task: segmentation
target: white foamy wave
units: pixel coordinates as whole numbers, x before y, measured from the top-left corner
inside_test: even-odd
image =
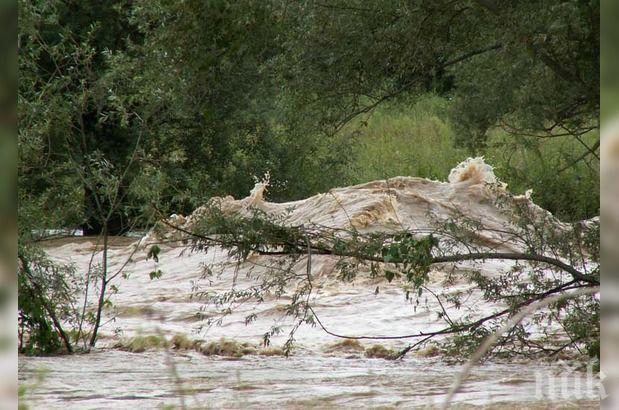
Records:
[[[270,173],[267,171],[261,179],[254,177],[255,183],[254,188],[250,192],[249,198],[246,198],[248,205],[253,206],[264,202],[264,194],[267,190],[270,184]]]
[[[452,184],[466,182],[473,184],[478,184],[489,183],[493,184],[498,182],[493,170],[493,167],[486,163],[483,157],[478,157],[472,158],[470,157],[459,164],[451,170],[447,180]]]

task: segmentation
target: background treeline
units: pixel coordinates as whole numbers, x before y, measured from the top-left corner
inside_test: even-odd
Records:
[[[151,203],[168,212],[187,213],[213,195],[245,196],[254,183],[253,178],[271,172],[270,199],[293,200],[333,187],[401,174],[444,179],[450,168],[469,155],[484,155],[516,192],[532,187],[534,200],[566,220],[587,218],[598,214],[599,1],[337,1],[331,0],[292,2],[278,0],[254,1],[53,1],[20,0],[19,76],[20,222],[24,236],[40,229],[83,226],[93,233],[101,231],[109,208],[115,208],[107,221],[109,231],[123,232],[147,214]]]

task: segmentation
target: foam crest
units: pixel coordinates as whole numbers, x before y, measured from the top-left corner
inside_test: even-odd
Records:
[[[447,180],[453,184],[457,183],[468,182],[472,184],[497,183],[498,181],[491,166],[485,162],[483,157],[478,157],[472,158],[470,157],[459,164],[451,170]]]

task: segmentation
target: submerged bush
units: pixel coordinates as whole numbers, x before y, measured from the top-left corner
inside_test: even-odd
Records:
[[[334,343],[326,347],[325,351],[329,353],[336,352],[355,352],[364,351],[364,348],[358,340],[354,339],[344,339]]]
[[[417,356],[424,357],[433,357],[441,355],[441,351],[437,345],[432,344],[430,345],[429,345],[424,348],[419,349],[416,353]]]
[[[284,350],[282,348],[278,347],[265,347],[267,348],[260,349],[258,352],[259,355],[264,356],[285,356],[286,354]]]
[[[167,347],[171,344],[165,338],[164,336],[154,335],[149,335],[145,336],[141,335],[137,335],[129,339],[121,341],[116,346],[117,348],[134,353],[141,353],[151,349],[162,348]]]
[[[368,358],[379,358],[383,359],[392,360],[396,359],[398,355],[398,352],[387,348],[379,344],[375,344],[365,350],[365,356]]]
[[[219,356],[234,357],[238,358],[248,354],[254,354],[256,349],[246,342],[240,343],[234,340],[222,338],[218,341],[211,342],[201,348],[200,351],[205,355],[210,356],[214,355]]]
[[[198,340],[193,340],[189,339],[186,335],[182,334],[178,334],[172,337],[170,342],[173,348],[179,350],[190,350],[194,349],[199,350],[202,341]]]

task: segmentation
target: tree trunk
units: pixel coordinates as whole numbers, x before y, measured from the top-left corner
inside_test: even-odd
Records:
[[[95,236],[103,234],[104,225],[101,221],[101,213],[96,204],[92,190],[85,186],[84,191],[84,205],[86,220],[82,226],[83,234],[86,236]],[[128,227],[120,212],[113,212],[107,219],[107,233],[114,236],[124,234],[128,231]],[[102,209],[111,209],[112,204],[104,200],[102,204]],[[119,188],[119,195],[122,195],[122,193]]]
[[[102,311],[105,301],[105,294],[107,283],[107,264],[108,242],[108,236],[107,221],[103,226],[103,252],[102,271],[101,286],[99,298],[97,308],[97,312],[92,334],[90,341],[90,346],[95,347],[98,331],[100,326]]]

